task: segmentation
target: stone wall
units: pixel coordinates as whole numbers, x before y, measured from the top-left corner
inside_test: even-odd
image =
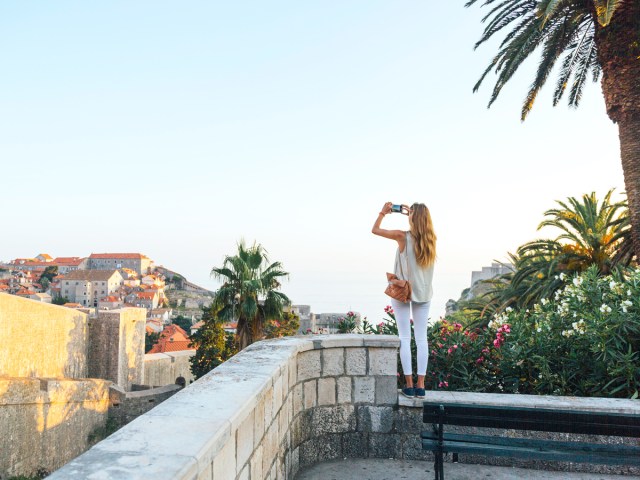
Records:
[[[146,479],[263,479],[292,478],[301,466],[320,458],[311,451],[309,428],[319,435],[351,432],[360,419],[363,428],[372,423],[377,425],[377,407],[390,408],[397,403],[396,379],[397,337],[357,335],[324,335],[263,341],[251,346],[144,415],[139,417],[55,473],[49,478],[86,478],[93,474],[100,474],[109,478]],[[340,421],[332,420],[337,414]]]
[[[146,310],[138,308],[127,308],[117,310],[99,311],[97,318],[91,318],[89,322],[89,376],[93,378],[100,378],[107,379],[126,390],[130,390],[132,384],[141,384],[143,377],[144,340],[145,334]]]
[[[89,447],[89,436],[105,424],[109,405],[108,382],[100,380],[86,380],[19,378],[0,377],[0,463],[0,480],[18,475],[33,476],[39,471],[53,471],[79,455]]]
[[[77,478],[210,480],[270,480],[293,479],[299,469],[323,460],[353,457],[399,458],[432,460],[432,455],[422,451],[418,432],[428,427],[422,424],[420,400],[398,400],[396,377],[398,338],[391,336],[363,335],[318,335],[269,340],[254,344],[147,413],[137,418],[117,432],[50,476],[51,480]],[[429,399],[460,403],[504,402],[516,405],[522,402],[553,408],[600,409],[640,413],[640,406],[636,400],[582,399],[578,402],[562,397],[528,397],[521,395],[496,395],[449,392],[428,392]],[[559,469],[588,468],[592,465],[559,465]],[[461,461],[488,462],[486,458],[465,458],[461,456]],[[621,473],[633,470],[608,467],[610,471]],[[545,463],[528,466],[549,468]],[[631,443],[638,443],[639,439],[627,439]],[[620,439],[612,438],[608,441],[619,443]]]
[[[144,354],[143,384],[151,386],[161,386],[175,384],[180,377],[185,380],[185,385],[191,384],[195,379],[191,371],[190,358],[196,354],[194,350],[151,354]]]
[[[0,349],[0,376],[23,377],[54,377],[83,378],[87,377],[87,315],[72,309],[21,298],[13,295],[0,294],[0,330],[5,338],[11,341],[5,341]]]
[[[115,427],[119,428],[125,425],[141,415],[147,412],[179,391],[182,387],[178,385],[172,384],[156,388],[127,392],[116,386],[112,385],[109,390],[110,405],[109,408],[109,418],[112,420]]]

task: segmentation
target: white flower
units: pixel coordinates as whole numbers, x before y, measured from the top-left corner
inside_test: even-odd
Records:
[[[566,277],[566,276],[563,271],[561,274],[560,272],[559,278],[560,280],[564,280]]]
[[[611,313],[612,309],[607,304],[603,303],[600,308],[601,313]]]
[[[623,302],[622,300],[622,305],[629,307],[633,305],[633,303],[629,300],[624,300]]]
[[[617,285],[615,281],[612,280],[609,284],[609,288],[612,290],[615,289],[616,285]]]
[[[576,287],[577,286],[581,285],[583,281],[582,277],[578,277],[580,276],[573,278],[573,283]]]
[[[627,290],[627,296],[631,296],[632,294],[631,290]]]
[[[546,305],[548,302],[549,301],[545,298],[542,298],[540,302],[542,305]]]

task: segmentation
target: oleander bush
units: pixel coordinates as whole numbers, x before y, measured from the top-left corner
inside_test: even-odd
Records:
[[[428,335],[430,348],[427,383],[432,389],[533,394],[638,398],[640,387],[640,269],[631,269],[600,277],[596,268],[592,267],[582,273],[571,277],[561,273],[557,278],[563,285],[549,298],[543,298],[530,309],[518,310],[509,308],[494,317],[487,327],[479,328],[466,327],[461,323],[443,319],[430,326]],[[362,330],[366,333],[397,334],[393,309],[386,307],[387,320],[374,327],[365,322]],[[416,345],[412,345],[414,358]]]

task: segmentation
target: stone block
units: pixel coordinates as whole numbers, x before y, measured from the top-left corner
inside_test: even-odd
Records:
[[[360,431],[380,433],[387,433],[392,431],[394,424],[394,409],[391,407],[369,406],[361,406],[357,408],[358,418],[358,428]]]
[[[344,433],[342,436],[342,446],[343,456],[346,458],[368,458],[368,432],[355,432],[353,433]]]
[[[346,375],[367,375],[367,359],[366,350],[362,348],[345,348],[345,359]]]
[[[288,361],[286,364],[282,366],[281,370],[282,386],[282,398],[283,404],[286,399],[289,393],[290,384],[289,383],[289,372]]]
[[[331,376],[337,376],[344,375],[344,348],[332,348],[328,349],[322,350],[322,377]]]
[[[235,435],[231,435],[222,449],[218,452],[213,461],[213,478],[228,479],[233,479],[236,475],[236,455]]]
[[[396,429],[398,433],[403,433],[419,436],[419,434],[425,427],[422,421],[422,409],[400,407],[396,414]]]
[[[379,348],[377,347],[388,348],[399,348],[400,342],[398,336],[392,335],[364,335],[363,341],[364,347],[372,347]]]
[[[339,377],[337,380],[337,403],[341,404],[344,403],[352,403],[352,381],[351,377]]]
[[[254,451],[250,461],[251,471],[251,479],[263,479],[263,453],[262,455],[263,450],[262,445],[259,445]]]
[[[398,402],[397,376],[388,376],[376,377],[375,396],[375,403],[379,405],[396,405]]]
[[[353,399],[354,403],[371,403],[371,404],[375,402],[375,377],[354,377],[354,384]]]
[[[315,407],[317,404],[317,380],[306,381],[303,385],[304,391],[304,408],[307,409]]]
[[[336,382],[335,378],[322,378],[318,380],[318,405],[332,405],[336,403]]]
[[[400,447],[401,446],[399,434],[384,433],[369,433],[369,457],[378,458],[395,458],[399,457],[401,452]]]
[[[297,382],[319,377],[321,372],[321,351],[317,350],[312,350],[298,354],[297,377]]]
[[[397,365],[398,353],[396,349],[384,348],[368,348],[369,360],[369,375],[397,375]]]
[[[274,381],[273,386],[273,393],[272,400],[273,398],[272,415],[275,416],[281,408],[283,399],[283,377],[278,375],[278,378]]]
[[[237,480],[249,480],[250,478],[250,473],[249,475],[250,470],[250,466],[249,465],[245,465],[245,466],[241,471],[237,477]]]
[[[290,473],[289,478],[295,478],[295,477],[298,472],[300,467],[299,460],[299,448],[295,448],[291,453],[291,465],[289,475]]]
[[[265,391],[264,398],[264,427],[265,433],[270,426],[273,420],[274,413],[272,409],[273,405],[273,390],[274,389],[270,388]]]
[[[266,472],[270,472],[272,464],[277,454],[277,446],[276,442],[277,430],[277,422],[273,422],[271,427],[266,431],[263,446],[263,465],[262,469],[264,474]]]
[[[318,451],[318,461],[325,461],[343,457],[342,448],[342,434],[326,434],[328,435],[323,435],[314,439],[316,447]]]
[[[401,450],[403,459],[412,460],[429,461],[433,461],[434,457],[432,452],[422,450],[422,443],[419,435],[411,434],[401,434]]]
[[[311,422],[311,429],[312,435],[321,435],[329,433],[337,433],[352,432],[356,430],[356,417],[355,408],[351,405],[338,405],[331,407],[316,407],[313,411]]]
[[[290,428],[289,421],[289,414],[287,410],[286,402],[281,409],[278,415],[278,443],[280,444],[283,440]]]
[[[292,413],[294,417],[302,411],[303,407],[303,389],[302,384],[296,384],[293,390],[292,394],[293,408]]]
[[[254,447],[260,444],[264,434],[265,428],[265,399],[263,396],[257,403],[256,407],[254,411]]]
[[[351,334],[333,334],[331,335],[319,335],[313,338],[313,345],[315,349],[322,349],[352,347],[362,347],[364,343],[364,338],[371,335]]]
[[[289,389],[290,389],[295,385],[297,384],[297,356],[295,356],[289,360],[288,365],[288,379]]]
[[[254,433],[255,411],[254,411],[242,422],[236,432],[236,461],[238,469],[242,469],[249,459],[253,451],[254,439]]]
[[[312,439],[302,443],[299,447],[299,466],[301,469],[314,464],[318,462],[318,453],[315,442]]]

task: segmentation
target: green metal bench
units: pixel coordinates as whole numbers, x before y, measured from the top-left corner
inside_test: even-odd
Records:
[[[423,422],[433,424],[433,430],[421,432],[422,448],[435,453],[435,480],[444,480],[443,462],[445,453],[453,453],[455,462],[459,453],[493,456],[519,457],[528,459],[577,462],[612,465],[629,465],[640,466],[640,446],[618,445],[580,441],[566,441],[505,437],[504,432],[475,434],[448,433],[444,431],[444,425],[566,433],[632,437],[640,440],[640,416],[631,414],[496,406],[451,404],[424,402],[423,413]]]

